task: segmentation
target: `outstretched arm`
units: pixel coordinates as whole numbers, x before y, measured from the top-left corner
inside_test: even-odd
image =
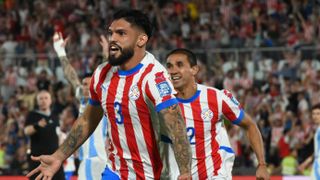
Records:
[[[53,176],[59,169],[63,161],[69,157],[78,147],[84,143],[84,142],[91,134],[94,131],[102,117],[103,111],[101,107],[97,106],[87,105],[86,109],[84,113],[74,124],[69,134],[66,139],[60,147],[51,155],[43,155],[36,157],[32,156],[32,160],[40,162],[40,165],[35,169],[30,172],[27,176],[29,177],[37,173],[40,173],[36,179],[46,178],[51,179]]]
[[[258,168],[256,172],[256,175],[257,179],[269,180],[270,179],[265,160],[264,155],[264,149],[262,137],[260,132],[256,124],[249,115],[245,113],[244,118],[239,125],[243,128],[245,129],[247,136],[254,151],[258,160]]]
[[[53,39],[54,44],[54,48],[57,54],[62,66],[64,74],[69,83],[71,84],[74,90],[76,90],[81,84],[77,74],[75,70],[70,63],[66,55],[65,48],[66,45],[69,39],[70,38],[68,38],[64,40],[61,33],[55,33]]]
[[[187,137],[185,124],[182,116],[180,108],[177,103],[173,105],[160,111],[160,113],[164,121],[165,126],[169,136],[172,141],[173,145],[173,149],[177,163],[179,167],[180,171],[180,179],[185,178],[189,178],[190,175],[191,177],[191,158],[192,156],[191,152],[191,148]]]

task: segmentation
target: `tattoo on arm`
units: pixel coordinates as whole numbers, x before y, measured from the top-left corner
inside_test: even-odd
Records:
[[[64,73],[66,78],[72,86],[74,90],[79,86],[81,85],[80,81],[77,74],[75,70],[70,63],[67,57],[59,57]]]
[[[67,138],[63,143],[61,147],[64,154],[71,154],[77,149],[79,145],[83,140],[83,135],[82,137],[83,129],[83,128],[81,124],[80,124],[74,129],[72,129],[72,130]]]
[[[177,103],[161,111],[161,113],[163,117],[165,123],[164,123],[170,137],[173,143],[173,148],[176,160],[178,164],[180,171],[181,174],[190,172],[191,166],[191,150],[189,142],[187,137],[185,124],[179,107]]]

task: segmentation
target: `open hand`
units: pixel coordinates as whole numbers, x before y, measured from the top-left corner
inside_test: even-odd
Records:
[[[104,59],[108,59],[109,53],[109,44],[105,36],[104,35],[100,35],[100,44],[102,48],[103,52]]]
[[[55,50],[59,57],[61,57],[66,56],[66,52],[65,49],[66,45],[70,38],[71,37],[68,37],[64,40],[61,32],[55,32],[54,36],[53,37],[53,45]]]
[[[36,178],[36,180],[44,179],[49,180],[51,180],[56,172],[58,171],[62,163],[61,161],[60,161],[52,155],[41,155],[41,156],[34,157],[36,156],[31,156],[32,161],[36,161],[40,162],[40,165],[27,174],[27,177],[30,177],[36,174],[36,173],[40,173]]]

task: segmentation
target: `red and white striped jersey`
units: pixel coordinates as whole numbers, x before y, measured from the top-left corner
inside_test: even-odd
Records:
[[[220,90],[202,85],[198,84],[196,94],[192,97],[188,99],[183,99],[177,98],[180,103],[179,104],[186,123],[187,132],[191,146],[192,152],[192,175],[193,179],[209,179],[213,177],[227,177],[231,176],[231,171],[234,158],[234,154],[229,141],[228,135],[223,123],[223,118],[225,118],[236,124],[240,123],[244,116],[244,112],[241,108],[237,100],[233,97],[231,93],[226,90]],[[229,165],[227,164],[231,164],[231,167],[224,167]],[[231,163],[225,161],[232,161]]]
[[[159,134],[159,121],[158,112],[165,108],[178,103],[174,95],[176,93],[169,79],[168,73],[162,65],[155,59],[153,55],[147,52],[144,58],[137,66],[130,70],[126,71],[120,70],[118,66],[112,66],[106,62],[100,65],[96,70],[91,81],[90,90],[91,99],[88,101],[92,105],[101,105],[108,120],[108,131],[111,142],[108,165],[111,169],[119,174],[122,179],[160,179],[162,164],[158,148]]]

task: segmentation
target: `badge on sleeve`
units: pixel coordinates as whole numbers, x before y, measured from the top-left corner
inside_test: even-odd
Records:
[[[170,86],[166,80],[165,75],[164,77],[164,72],[159,72],[155,74],[155,78],[156,86],[158,90],[161,97],[163,97],[171,94],[172,92],[172,90]]]

